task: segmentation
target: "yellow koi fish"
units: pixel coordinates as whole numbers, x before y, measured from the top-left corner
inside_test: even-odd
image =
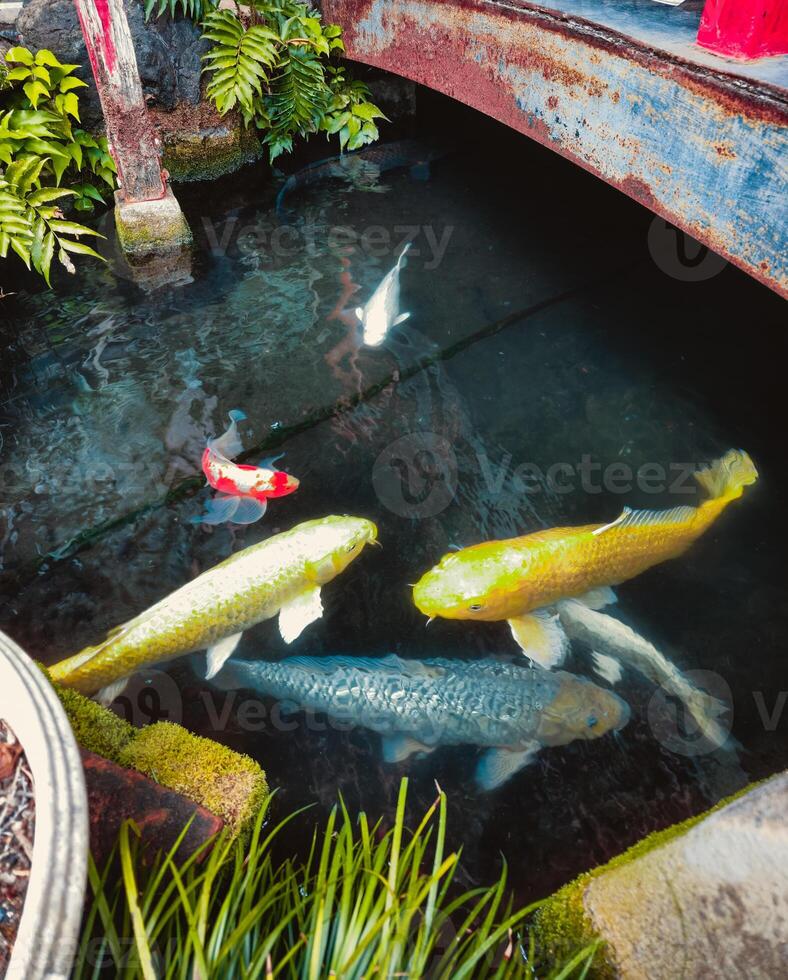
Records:
[[[417,608],[429,617],[487,621],[508,621],[515,639],[529,658],[549,668],[558,665],[564,657],[569,644],[557,616],[549,608],[562,599],[579,598],[596,610],[616,600],[610,587],[634,577],[654,565],[681,555],[758,476],[750,457],[742,450],[730,450],[724,457],[694,475],[709,497],[698,507],[682,506],[663,511],[638,511],[627,508],[610,524],[549,529],[506,540],[485,542],[444,556],[438,565],[423,575],[412,591]]]
[[[236,647],[244,630],[278,614],[281,637],[290,644],[306,626],[323,615],[320,588],[335,578],[361,553],[365,545],[377,540],[377,527],[369,520],[353,517],[331,516],[305,522],[234,554],[169,595],[132,620],[112,631],[105,641],[56,664],[49,672],[54,680],[87,694],[102,692],[102,700],[109,702],[119,694],[130,676],[142,668],[207,648],[207,677],[216,673]]]

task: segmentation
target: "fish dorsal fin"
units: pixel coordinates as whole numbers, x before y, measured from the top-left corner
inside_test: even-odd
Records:
[[[538,610],[530,614],[512,618],[508,620],[513,636],[527,657],[541,666],[550,669],[561,665],[567,654],[569,647],[569,642],[558,617],[544,610]]]
[[[685,523],[692,518],[697,512],[695,508],[685,505],[666,510],[634,510],[628,507],[624,508],[620,516],[608,524],[595,528],[591,534],[599,535],[608,531],[613,528],[625,528],[629,527]]]

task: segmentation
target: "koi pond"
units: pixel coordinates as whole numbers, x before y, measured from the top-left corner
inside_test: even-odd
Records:
[[[684,246],[645,209],[524,138],[484,123],[480,142],[439,147],[426,138],[364,153],[283,185],[254,167],[215,185],[178,189],[198,246],[181,284],[146,293],[115,265],[84,264],[79,281],[60,280],[56,291],[20,289],[0,305],[0,627],[46,665],[77,652],[232,554],[309,519],[335,514],[374,520],[382,549],[368,548],[322,589],[323,614],[287,644],[272,618],[245,632],[232,656],[249,661],[305,657],[500,660],[530,669],[506,622],[428,621],[414,605],[411,586],[446,554],[482,542],[555,527],[614,522],[625,506],[649,511],[696,505],[704,498],[691,474],[735,447],[748,451],[760,475],[685,554],[622,583],[609,613],[729,710],[713,714],[722,739],[704,738],[677,691],[575,636],[562,669],[594,682],[627,702],[616,724],[598,735],[541,746],[494,789],[478,783],[478,743],[381,749],[381,734],[352,722],[353,687],[340,690],[349,722],[204,680],[200,653],[142,672],[114,704],[137,724],[167,717],[251,755],[265,767],[281,813],[311,803],[318,824],[341,792],[349,807],[391,816],[401,775],[410,775],[409,806],[418,814],[434,799],[436,780],[448,794],[450,847],[463,846],[464,885],[491,881],[505,858],[520,900],[536,899],[654,830],[696,813],[744,785],[788,765],[780,697],[788,636],[784,374],[788,342],[780,300],[736,270]],[[301,481],[252,524],[198,522],[213,494],[200,470],[207,441],[225,431],[234,409],[247,465],[284,453],[275,466]],[[399,310],[411,316],[381,333],[362,331],[356,316],[410,241],[400,278]],[[461,693],[488,713],[482,683],[470,680]],[[301,829],[280,844],[294,852],[309,848]]]

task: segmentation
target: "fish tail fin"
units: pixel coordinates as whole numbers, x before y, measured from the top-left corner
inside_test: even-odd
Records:
[[[712,500],[734,500],[742,495],[744,487],[755,483],[758,478],[758,473],[749,455],[743,450],[731,449],[722,457],[708,466],[701,469],[695,473],[696,480]]]
[[[110,637],[98,645],[86,647],[81,651],[58,662],[47,669],[49,675],[52,681],[68,685],[69,675],[82,666],[94,656],[106,647],[112,638]]]
[[[397,261],[397,267],[402,269],[406,263],[406,257],[408,252],[412,245],[412,241],[407,241],[402,249]]]
[[[729,747],[732,743],[730,736],[730,725],[721,720],[721,716],[730,710],[729,706],[723,701],[694,686],[685,699],[689,710],[704,737],[717,748]]]

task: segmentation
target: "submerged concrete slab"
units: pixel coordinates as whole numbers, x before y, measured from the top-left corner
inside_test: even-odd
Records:
[[[788,828],[785,817],[788,806],[788,771],[758,786],[663,844],[636,856],[632,861],[620,860],[590,879],[581,901],[593,932],[604,940],[608,972],[628,980],[673,980],[677,977],[764,979],[788,975]]]

